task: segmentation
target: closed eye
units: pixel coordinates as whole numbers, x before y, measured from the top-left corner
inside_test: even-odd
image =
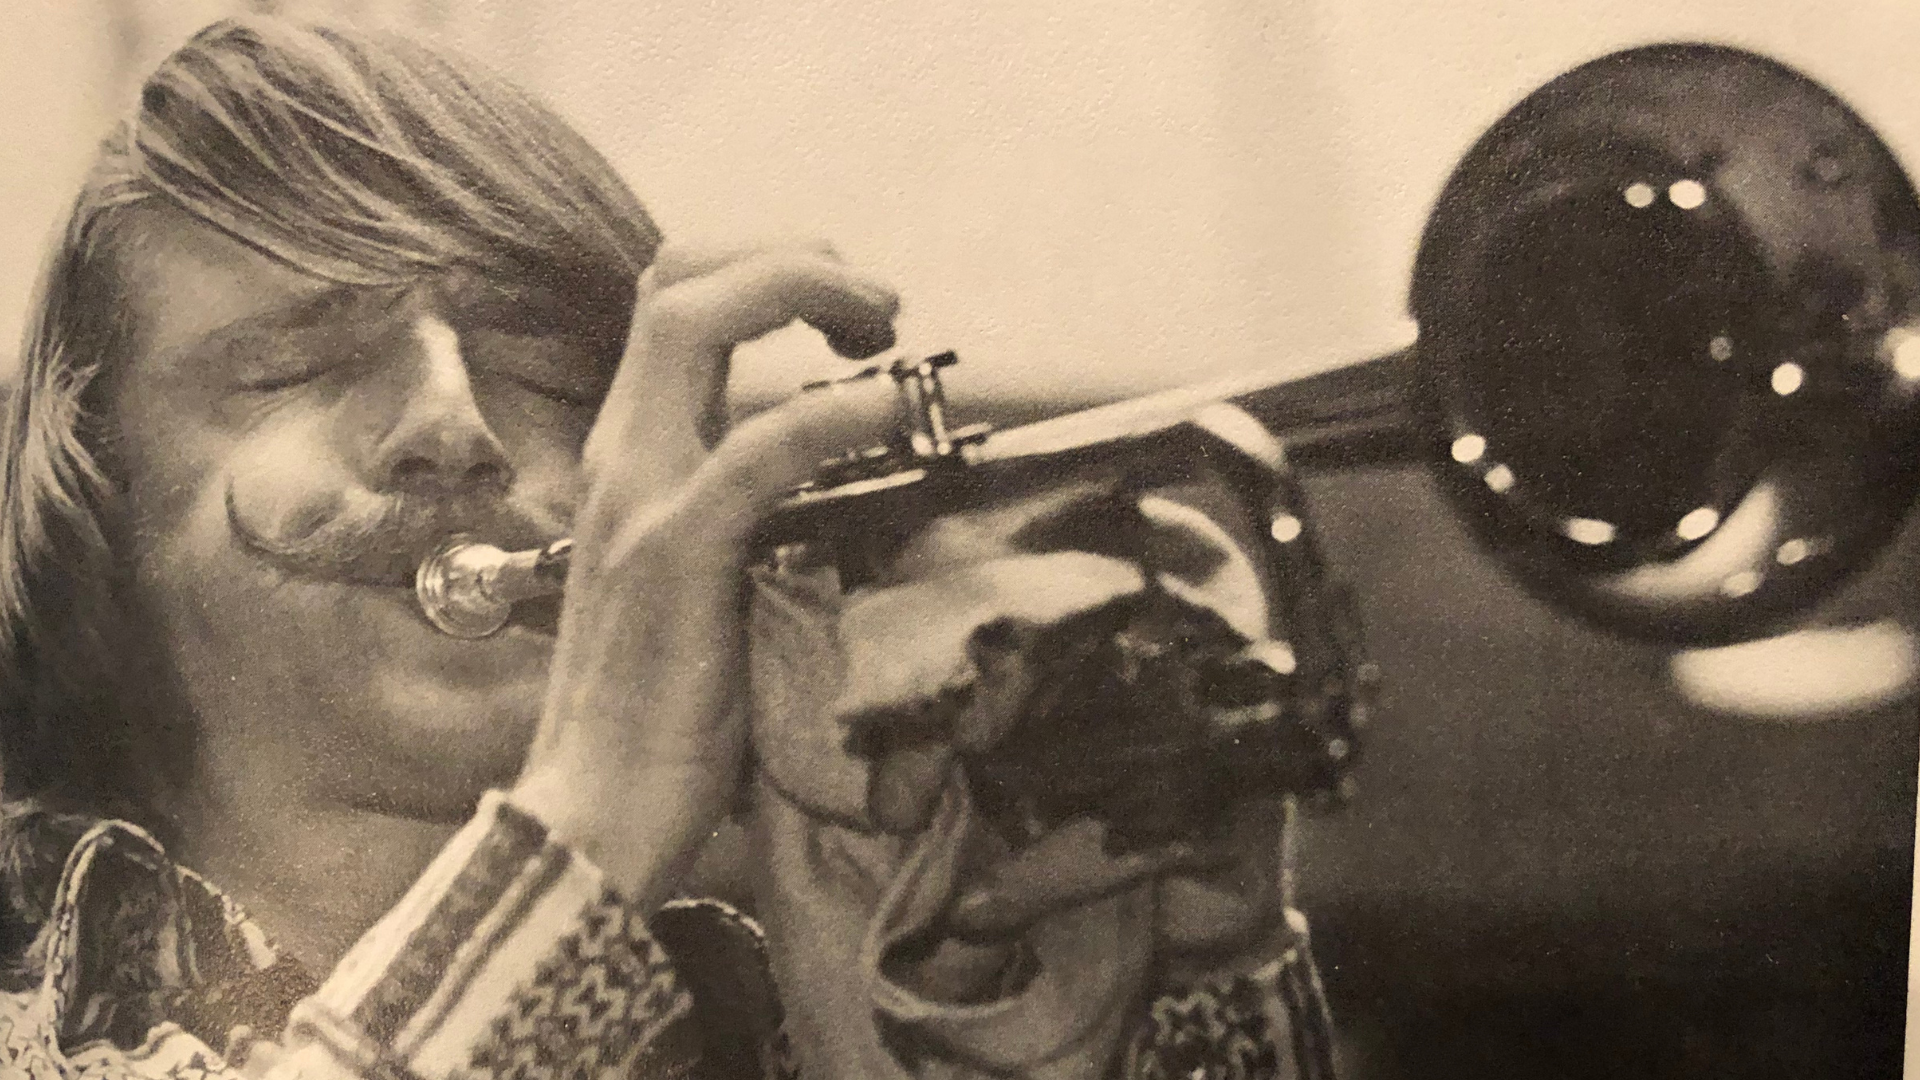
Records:
[[[327,369],[320,365],[303,370],[278,374],[266,378],[242,382],[239,389],[250,392],[267,393],[293,388],[312,381],[324,374]]]
[[[510,372],[500,372],[501,377],[513,384],[568,407],[581,408],[598,408],[605,396],[605,389],[597,389],[559,386],[523,375]]]
[[[281,339],[270,343],[258,343],[250,350],[241,345],[245,355],[235,363],[234,385],[243,392],[268,393],[295,388],[315,381],[330,373],[352,365],[362,352],[352,344],[328,340],[326,335],[310,333],[276,335]]]
[[[597,408],[605,398],[613,374],[614,364],[596,353],[588,341],[571,336],[515,334],[481,328],[462,334],[464,349],[475,374],[491,376],[571,408]]]
[[[234,376],[234,383],[245,392],[268,393],[295,388],[334,372],[360,367],[376,352],[375,343],[391,324],[392,315],[405,294],[394,288],[341,288],[326,291],[312,300],[261,324],[235,326],[217,342]]]

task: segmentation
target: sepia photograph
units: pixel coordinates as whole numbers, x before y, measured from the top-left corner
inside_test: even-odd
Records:
[[[1802,0],[976,0],[11,0],[0,24],[0,548],[0,1080],[1570,1080],[1920,1077],[1910,1034],[1920,716],[1920,5]]]

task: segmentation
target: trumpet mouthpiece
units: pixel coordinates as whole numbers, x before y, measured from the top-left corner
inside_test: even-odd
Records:
[[[562,592],[572,541],[563,539],[545,547],[510,552],[464,535],[453,536],[433,551],[416,569],[415,596],[426,619],[439,630],[458,639],[481,639],[496,633],[509,621],[515,602]]]

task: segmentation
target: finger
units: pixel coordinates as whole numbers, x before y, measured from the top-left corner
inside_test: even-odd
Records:
[[[857,340],[866,348],[891,339],[891,321],[900,307],[897,293],[881,281],[821,257],[786,251],[737,261],[659,293],[638,308],[627,357],[610,388],[606,408],[619,409],[645,405],[661,415],[695,416],[712,395],[713,384],[724,386],[732,348],[800,319],[843,342]]]
[[[908,835],[922,830],[933,815],[955,756],[953,745],[942,742],[930,742],[894,751],[874,766],[869,786],[868,808],[873,821],[882,831],[898,835]]]
[[[799,318],[829,336],[858,344],[888,337],[900,303],[896,291],[878,279],[817,254],[781,250],[739,260],[661,291],[649,306],[651,344],[689,348],[730,346],[762,336]]]
[[[641,277],[640,290],[643,299],[687,281],[713,274],[743,262],[775,258],[823,260],[835,264],[841,263],[841,257],[832,244],[820,239],[772,244],[718,246],[706,248],[687,246],[664,251]],[[878,336],[830,325],[818,326],[835,352],[852,358],[863,359],[891,347],[895,341],[890,326]]]
[[[884,284],[819,257],[781,253],[736,262],[648,299],[637,313],[627,359],[616,374],[583,457],[596,474],[612,455],[655,465],[655,475],[635,478],[655,486],[681,483],[724,427],[725,395],[732,347],[799,319],[865,341],[859,351],[891,341],[891,317],[898,307],[898,296]]]
[[[851,451],[887,442],[899,428],[899,392],[890,379],[875,378],[834,384],[804,393],[736,426],[702,462],[684,488],[684,503],[702,508],[699,526],[714,538],[739,543],[781,499],[816,476],[823,462]]]
[[[712,273],[728,265],[761,255],[781,251],[801,253],[839,262],[842,258],[831,243],[820,239],[721,244],[688,242],[671,243],[661,246],[646,274],[655,290],[668,288],[683,281]]]
[[[1270,931],[1283,906],[1281,879],[1284,862],[1282,851],[1289,814],[1283,799],[1258,799],[1243,803],[1233,810],[1227,847],[1239,855],[1229,864],[1169,876],[1163,884],[1157,922],[1161,937],[1176,948],[1204,948],[1246,940]]]
[[[1105,826],[1084,818],[1062,826],[992,869],[986,879],[962,889],[943,917],[953,936],[974,940],[990,940],[1017,933],[1048,913],[1082,905],[1126,890],[1150,878],[1218,862],[1223,855],[1179,843],[1114,857],[1103,853]]]

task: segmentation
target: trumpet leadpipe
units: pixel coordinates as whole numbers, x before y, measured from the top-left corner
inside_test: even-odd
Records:
[[[792,544],[872,532],[872,526],[913,522],[1046,487],[1074,468],[1095,461],[1125,459],[1136,472],[1182,467],[1175,431],[1217,404],[1230,404],[1271,429],[1288,456],[1307,468],[1344,467],[1417,458],[1400,391],[1410,354],[1405,350],[1335,370],[1307,376],[1273,372],[1145,395],[998,432],[973,427],[948,430],[937,370],[952,363],[951,354],[896,365],[905,422],[894,445],[863,449],[822,464],[820,478],[790,493],[760,525],[755,546],[765,554]],[[542,548],[511,551],[460,534],[443,543],[422,562],[416,574],[416,596],[426,619],[449,636],[484,638],[504,627],[516,602],[563,592],[572,542],[564,539]]]

